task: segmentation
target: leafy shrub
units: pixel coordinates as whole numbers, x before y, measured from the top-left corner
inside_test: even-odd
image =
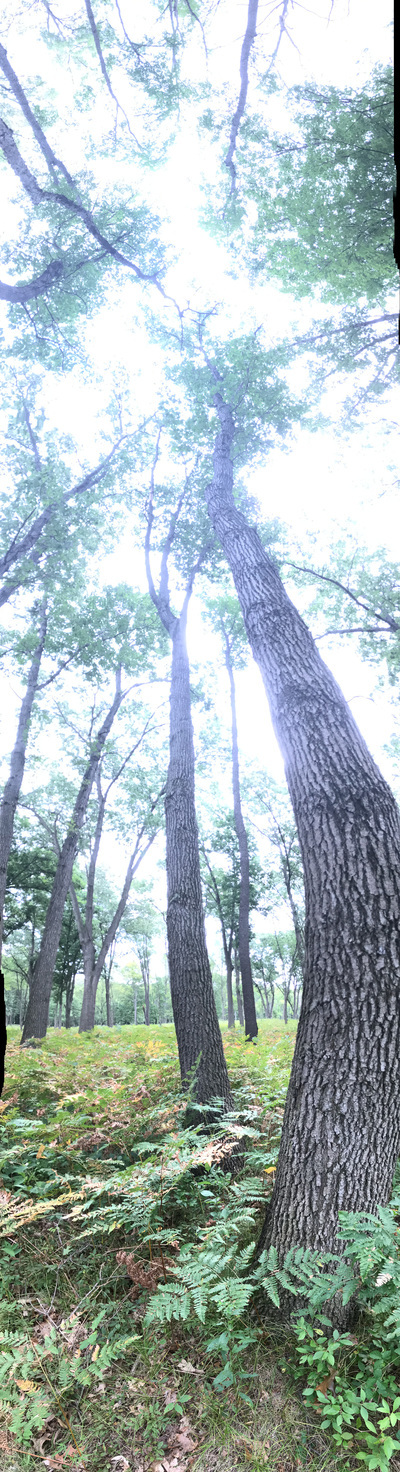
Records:
[[[394,1200],[391,1207],[379,1209],[376,1217],[366,1213],[340,1213],[343,1256],[291,1249],[280,1268],[275,1248],[263,1252],[255,1268],[252,1264],[254,1241],[241,1248],[240,1243],[254,1224],[254,1209],[245,1206],[245,1197],[254,1183],[246,1180],[231,1187],[230,1204],[221,1212],[215,1226],[196,1247],[184,1248],[172,1268],[173,1282],[161,1283],[146,1309],[145,1324],[195,1316],[201,1323],[219,1330],[207,1343],[207,1352],[220,1354],[222,1369],[213,1381],[218,1390],[244,1378],[243,1350],[258,1339],[258,1332],[252,1325],[239,1323],[260,1288],[278,1309],[281,1289],[303,1303],[301,1314],[294,1304],[292,1369],[296,1378],[306,1379],[303,1397],[320,1414],[322,1429],[329,1429],[338,1451],[349,1451],[370,1471],[386,1472],[393,1454],[400,1450],[400,1392],[400,1250],[396,1215],[400,1201]],[[354,1298],[361,1318],[359,1336],[337,1330],[322,1309],[339,1294],[344,1305]]]

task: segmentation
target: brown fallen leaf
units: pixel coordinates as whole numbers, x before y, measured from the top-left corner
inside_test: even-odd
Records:
[[[328,1390],[332,1390],[334,1387],[335,1378],[335,1374],[330,1373],[316,1386],[316,1390],[321,1392],[326,1397]]]
[[[178,1453],[188,1453],[196,1449],[197,1443],[189,1418],[185,1416],[180,1419],[177,1427],[171,1428],[168,1438],[168,1448],[169,1452]]]

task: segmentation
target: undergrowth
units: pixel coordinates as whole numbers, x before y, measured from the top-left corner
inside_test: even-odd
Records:
[[[51,1032],[41,1047],[20,1050],[18,1029],[11,1029],[6,1085],[0,1108],[1,1177],[0,1237],[3,1289],[0,1310],[0,1449],[7,1472],[72,1467],[77,1472],[178,1472],[270,1467],[272,1472],[296,1469],[400,1468],[400,1266],[395,1203],[378,1219],[342,1216],[343,1259],[293,1251],[281,1269],[271,1248],[255,1265],[253,1253],[272,1183],[295,1030],[264,1023],[257,1048],[248,1048],[240,1037],[223,1034],[236,1105],[219,1130],[185,1129],[173,1028],[96,1029],[92,1035]],[[326,1314],[327,1300],[339,1291],[360,1304],[357,1335],[333,1333]],[[302,1313],[295,1307],[290,1330],[282,1326],[277,1313],[281,1289],[302,1300]],[[239,1147],[242,1169],[229,1169]]]

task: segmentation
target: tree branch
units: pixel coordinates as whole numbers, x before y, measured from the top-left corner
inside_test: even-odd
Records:
[[[109,93],[116,105],[117,113],[120,111],[124,117],[130,133],[139,148],[138,140],[132,132],[127,115],[118,100],[113,90],[107,69],[100,41],[99,34],[90,0],[85,0],[85,5],[91,32],[98,57],[102,74]]]
[[[247,26],[242,46],[240,62],[240,73],[241,83],[237,108],[233,117],[231,125],[229,147],[224,162],[231,175],[231,193],[234,193],[236,186],[236,169],[233,161],[240,123],[244,113],[248,87],[248,69],[251,47],[255,39],[258,7],[258,0],[248,0],[248,7]]]
[[[57,168],[62,172],[70,187],[75,188],[74,182],[63,163],[56,157],[51,148],[40,125],[35,117],[20,83],[8,59],[6,50],[0,43],[0,66],[10,85],[16,99],[33,132],[37,142],[46,160],[51,176]]]
[[[400,623],[393,618],[387,611],[382,613],[378,610],[374,609],[371,604],[366,603],[339,580],[329,575],[323,574],[311,568],[297,565],[290,561],[287,561],[287,566],[291,567],[295,570],[311,576],[315,579],[323,581],[332,585],[341,591],[358,606],[387,626],[391,632],[397,632],[400,627]]]

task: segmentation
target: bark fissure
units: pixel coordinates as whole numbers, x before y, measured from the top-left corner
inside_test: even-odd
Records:
[[[151,474],[145,545],[146,566],[150,595],[160,618],[172,641],[172,657],[170,699],[170,749],[165,800],[166,838],[168,960],[173,1014],[177,1038],[182,1084],[186,1088],[191,1084],[197,1104],[207,1104],[217,1096],[229,1107],[231,1100],[228,1076],[216,1008],[206,940],[201,881],[198,831],[195,804],[195,769],[189,662],[186,643],[187,613],[194,580],[208,549],[203,548],[190,573],[180,616],[176,617],[171,610],[168,583],[168,561],[183,500],[183,493],[173,514],[163,549],[159,590],[155,586],[151,568],[150,548],[153,520],[154,480],[159,451],[160,435],[159,431]]]
[[[389,1198],[400,1141],[400,822],[394,798],[371,756],[336,681],[323,662],[310,633],[284,589],[274,563],[233,502],[231,449],[234,435],[233,415],[218,393],[214,401],[221,423],[214,450],[214,477],[207,490],[209,514],[232,571],[251,648],[262,674],[276,734],[283,755],[304,865],[306,908],[304,990],[286,1106],[275,1186],[260,1245],[275,1243],[282,1255],[293,1243],[328,1248],[335,1247],[339,1209],[374,1211]]]

